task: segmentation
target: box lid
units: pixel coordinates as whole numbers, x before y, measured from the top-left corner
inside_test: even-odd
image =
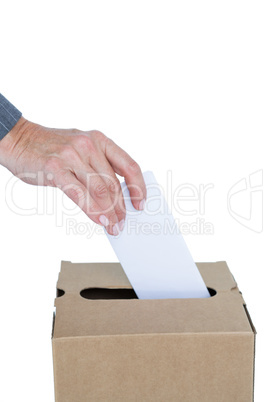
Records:
[[[142,300],[135,298],[111,299],[89,299],[82,296],[88,297],[87,291],[97,290],[101,297],[101,289],[120,289],[126,297],[135,297],[132,287],[119,263],[73,263],[63,261],[57,285],[58,296],[55,300],[56,313],[53,332],[53,339],[70,337],[147,334],[212,333],[251,333],[255,331],[245,306],[245,302],[229,269],[225,262],[207,263],[196,263],[208,288],[215,290],[216,294],[210,298],[198,299],[174,299]]]

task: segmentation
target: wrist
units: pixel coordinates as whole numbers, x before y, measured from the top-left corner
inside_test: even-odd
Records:
[[[0,142],[0,164],[6,167],[8,167],[8,163],[16,151],[17,145],[21,140],[25,132],[29,130],[31,123],[23,117],[21,117],[15,125],[5,136]]]

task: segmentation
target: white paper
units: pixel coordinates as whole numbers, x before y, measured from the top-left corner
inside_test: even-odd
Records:
[[[136,211],[131,202],[128,189],[125,182],[121,184],[127,212],[124,230],[116,237],[109,234],[105,231],[110,242],[133,288],[140,299],[186,298],[203,298],[210,297],[209,293],[172,215],[165,200],[161,188],[157,183],[153,173],[148,171],[143,174],[147,190],[147,198],[144,211]]]

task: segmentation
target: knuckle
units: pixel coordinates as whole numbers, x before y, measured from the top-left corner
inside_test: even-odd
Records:
[[[74,140],[74,142],[77,148],[81,149],[85,149],[88,151],[92,151],[96,148],[95,147],[93,140],[89,137],[85,135],[77,135]]]
[[[108,195],[108,191],[107,187],[103,184],[97,184],[94,189],[94,193],[97,198],[103,198],[107,196]]]
[[[140,167],[136,161],[133,160],[128,164],[127,169],[129,175],[136,175],[141,172],[141,171]]]
[[[76,152],[72,145],[64,145],[60,151],[60,155],[65,159],[74,159],[76,156]]]
[[[110,181],[108,184],[108,191],[112,194],[116,194],[119,190],[119,188],[121,188],[119,181],[117,181],[113,180],[115,181]]]
[[[81,191],[80,193],[78,189],[74,187],[70,187],[67,192],[69,193],[67,194],[71,197],[70,198],[78,200],[81,196]]]
[[[72,134],[79,135],[80,132],[82,132],[78,129],[74,128],[72,129],[71,130]]]
[[[49,157],[45,162],[45,171],[50,172],[56,172],[61,168],[61,164],[60,160],[56,157]]]
[[[92,132],[91,132],[93,137],[100,139],[106,136],[100,131],[96,130],[92,130]]]
[[[109,141],[108,137],[104,136],[106,135],[102,133],[103,132],[96,130],[92,130],[94,131],[90,131],[92,132],[90,133],[93,140],[94,141],[99,144],[105,144]]]
[[[69,193],[68,195],[75,203],[81,207],[83,206],[80,204],[85,202],[85,194],[83,190],[77,186],[75,186],[70,188],[69,187],[68,193]]]

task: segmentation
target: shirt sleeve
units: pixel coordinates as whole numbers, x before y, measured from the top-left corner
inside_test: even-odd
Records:
[[[4,137],[15,125],[21,117],[22,113],[14,106],[0,93],[0,142]]]

